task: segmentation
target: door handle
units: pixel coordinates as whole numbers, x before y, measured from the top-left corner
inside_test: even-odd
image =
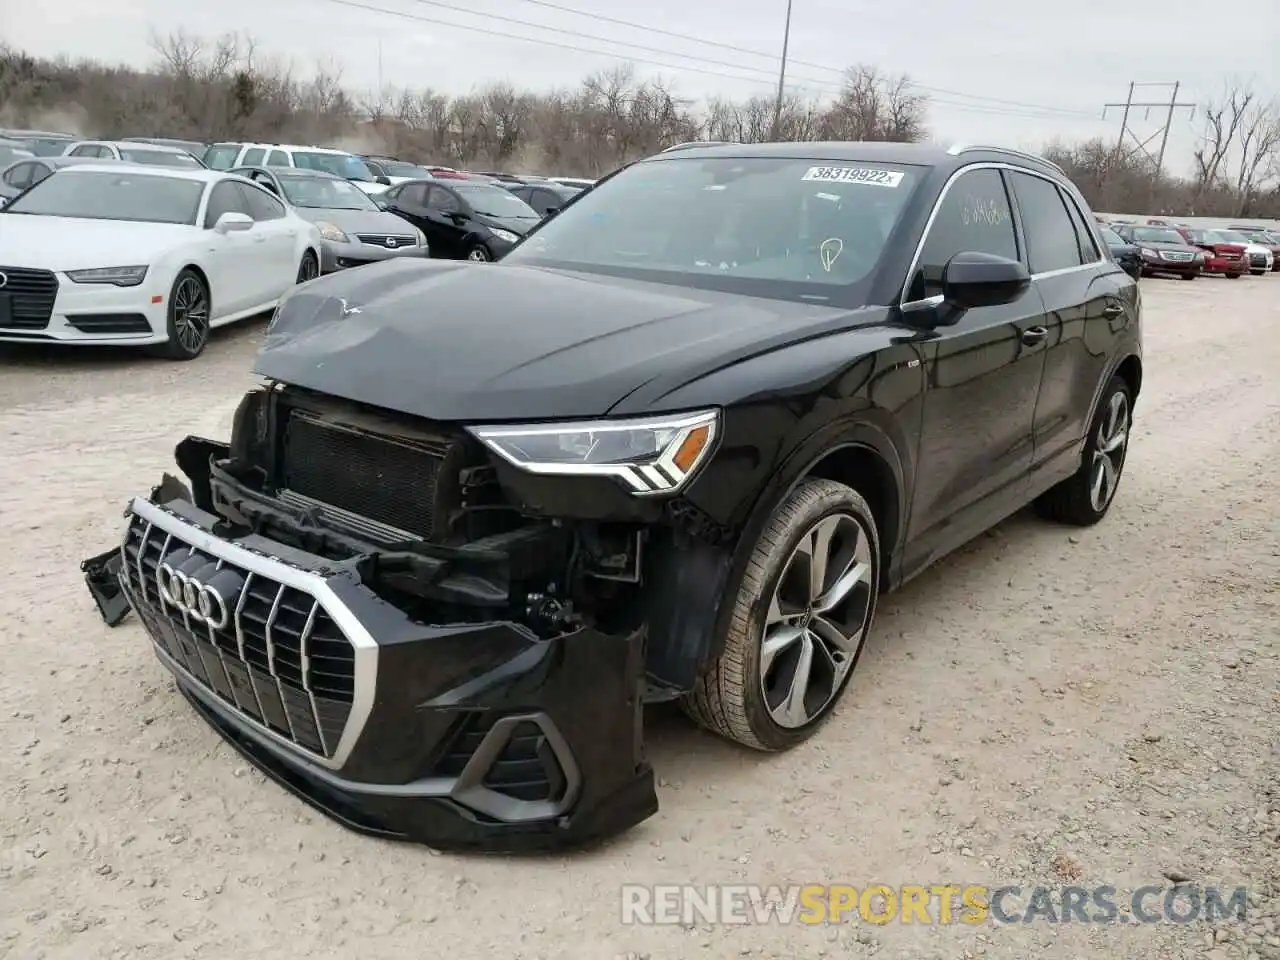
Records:
[[[259,235],[254,238],[254,243],[262,243],[266,242],[267,238],[265,235]]]
[[[1026,329],[1022,332],[1021,337],[1022,343],[1029,346],[1032,346],[1042,342],[1047,338],[1048,332],[1047,328],[1043,326],[1037,326]]]
[[[1120,304],[1111,303],[1104,307],[1102,311],[1102,317],[1109,319],[1113,319],[1119,316],[1123,313],[1123,308]]]

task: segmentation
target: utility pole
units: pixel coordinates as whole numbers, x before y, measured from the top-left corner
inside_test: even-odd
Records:
[[[1103,119],[1107,119],[1107,110],[1112,109],[1123,109],[1122,126],[1117,144],[1116,155],[1126,154],[1132,156],[1141,152],[1153,166],[1155,176],[1159,177],[1162,172],[1168,138],[1175,110],[1188,109],[1188,117],[1194,116],[1195,104],[1177,102],[1181,82],[1141,82],[1135,81],[1130,83],[1128,97],[1124,103],[1108,103],[1103,106]],[[1161,127],[1141,141],[1130,123],[1130,116],[1133,109],[1141,109],[1146,111],[1144,119],[1149,118],[1152,109],[1167,109],[1166,117]],[[1145,102],[1135,102],[1133,98],[1138,87],[1149,88],[1153,87],[1172,88],[1169,101]],[[1157,155],[1153,157],[1147,146],[1158,137],[1160,138],[1160,146]],[[1126,136],[1134,142],[1134,147],[1126,151]]]
[[[777,93],[772,133],[772,139],[777,140],[779,133],[780,122],[783,103],[786,67],[789,43],[789,36],[792,13],[792,0],[787,0],[787,8]]]

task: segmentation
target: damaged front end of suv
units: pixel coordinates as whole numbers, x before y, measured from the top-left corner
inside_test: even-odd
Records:
[[[657,811],[653,774],[643,752],[643,705],[687,691],[720,605],[731,553],[720,531],[677,495],[712,454],[720,441],[721,415],[717,409],[651,417],[486,426],[388,408],[378,390],[399,376],[387,344],[394,324],[368,303],[364,329],[382,331],[356,346],[346,339],[360,319],[320,281],[294,293],[275,315],[256,369],[265,383],[242,397],[228,443],[188,436],[175,449],[182,480],[171,476],[127,506],[123,544],[81,565],[103,618],[113,626],[133,610],[181,691],[204,718],[268,775],[353,829],[449,849],[508,851],[575,846],[623,831]],[[462,267],[428,264],[417,270],[387,267],[379,289]],[[382,356],[384,378],[358,372]]]
[[[638,586],[645,580],[646,546],[659,564],[665,548],[640,521],[659,507],[631,497],[632,522],[620,522],[607,504],[593,504],[607,519],[566,519],[592,511],[589,493],[576,510],[539,495],[539,454],[575,440],[622,449],[644,435],[663,445],[651,467],[628,469],[582,458],[581,476],[620,475],[638,491],[671,486],[715,444],[714,412],[608,433],[567,427],[541,434],[444,428],[276,383],[249,393],[239,406],[230,444],[189,436],[175,450],[186,484],[168,476],[150,495],[130,502],[123,546],[84,563],[85,576],[107,622],[120,622],[129,606],[144,623],[158,656],[200,714],[266,772],[351,827],[442,847],[507,849],[574,844],[618,832],[656,812],[656,797],[642,742],[647,608]],[[558,497],[579,495],[557,483]]]

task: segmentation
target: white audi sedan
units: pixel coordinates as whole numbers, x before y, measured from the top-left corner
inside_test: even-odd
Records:
[[[212,328],[271,310],[289,288],[318,276],[321,239],[317,227],[296,215],[265,190],[243,178],[212,170],[151,167],[115,162],[67,166],[25,191],[0,210],[0,341],[147,346],[172,359],[189,360],[202,353]]]

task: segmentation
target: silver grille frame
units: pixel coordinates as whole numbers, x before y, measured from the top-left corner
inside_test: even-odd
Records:
[[[399,249],[409,247],[415,247],[417,244],[415,235],[370,233],[357,233],[356,238],[362,244],[390,249]],[[393,238],[395,242],[389,245],[388,240]]]
[[[311,625],[320,610],[325,611],[352,647],[354,656],[352,700],[348,717],[337,744],[329,751],[318,720],[316,724],[325,753],[318,753],[282,735],[237,707],[234,714],[240,722],[306,761],[336,771],[345,765],[368,721],[375,700],[378,664],[378,644],[356,616],[337,596],[324,577],[281,559],[217,537],[173,512],[142,497],[132,499],[125,514],[146,522],[147,537],[162,534],[170,540],[209,556],[220,564],[226,562],[277,585],[276,602],[267,626],[267,637],[285,589],[293,588],[314,600],[308,620]],[[168,654],[148,630],[148,636],[160,661],[186,682],[207,690],[207,686]],[[124,542],[121,546],[121,577],[132,603],[133,577],[141,575],[131,568]],[[243,662],[243,639],[238,615],[249,592],[247,580],[237,601],[236,632]],[[305,691],[315,712],[315,695],[308,684]],[[302,657],[306,657],[306,635],[304,631]],[[268,640],[268,652],[274,657],[273,644]],[[272,663],[272,679],[280,683]]]

